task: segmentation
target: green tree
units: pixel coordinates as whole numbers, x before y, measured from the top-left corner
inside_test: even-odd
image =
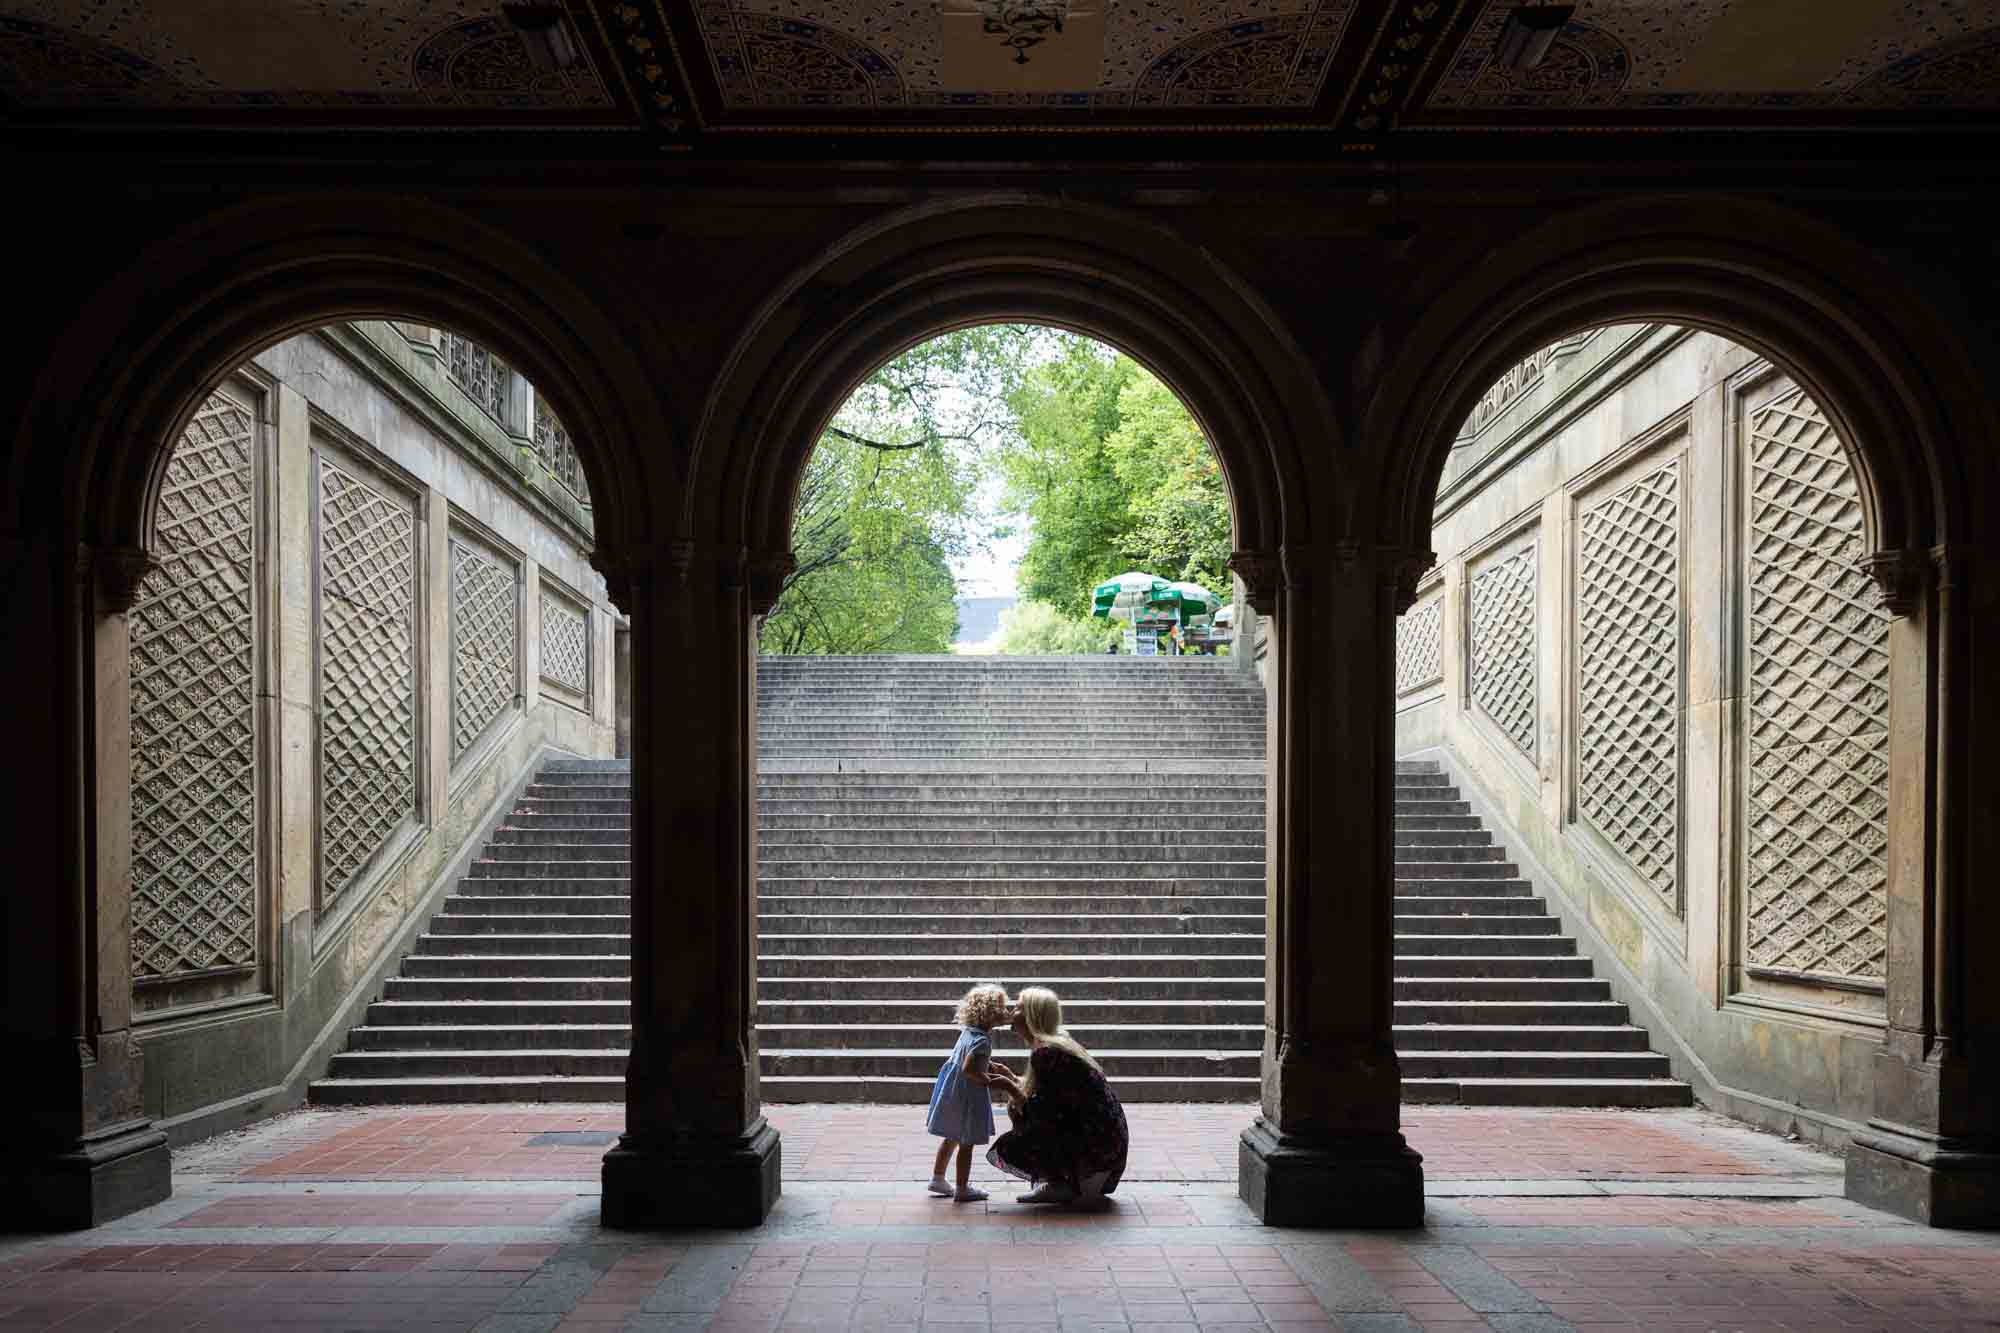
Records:
[[[793,551],[798,563],[761,629],[760,648],[773,653],[843,654],[948,652],[957,624],[952,558],[967,554],[982,534],[976,493],[991,441],[1012,427],[1007,397],[1039,331],[1011,326],[982,326],[931,339],[892,358],[862,383],[828,425],[807,466],[795,508]]]
[[[1122,632],[1121,627],[1100,620],[1072,618],[1046,602],[1024,601],[1002,612],[997,639],[997,651],[1004,655],[1041,655],[1101,653],[1112,639]]]
[[[1169,388],[1126,356],[1085,339],[1060,335],[1060,353],[1029,369],[1009,398],[1019,422],[1014,438],[999,450],[1007,511],[1027,521],[1032,533],[1016,580],[1025,599],[1047,602],[1070,616],[1088,615],[1092,587],[1126,569],[1139,568],[1172,580],[1193,580],[1219,593],[1227,593],[1231,527],[1226,488],[1215,456],[1193,418]]]

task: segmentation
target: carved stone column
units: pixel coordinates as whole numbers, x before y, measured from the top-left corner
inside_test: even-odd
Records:
[[[51,546],[24,543],[11,549],[0,587],[9,633],[46,650],[16,654],[17,691],[42,706],[17,709],[9,739],[17,768],[36,779],[17,785],[0,829],[16,858],[12,882],[35,889],[7,894],[4,920],[6,997],[3,1029],[12,1089],[0,1118],[0,1184],[8,1223],[38,1229],[94,1227],[169,1196],[170,1162],[165,1136],[144,1115],[143,1056],[130,1031],[129,638],[125,619],[150,564],[143,551],[77,549],[66,559]]]
[[[1887,1028],[1874,1068],[1874,1112],[1865,1130],[1852,1137],[1847,1157],[1846,1194],[1860,1202],[1940,1227],[2000,1226],[2000,985],[1991,963],[2000,948],[2000,912],[1991,893],[2000,840],[1993,831],[1993,756],[2000,741],[1992,694],[2000,627],[1991,569],[1981,579],[1970,551],[1940,550],[1879,555],[1868,563],[1892,615],[1891,656]]]
[[[764,566],[741,551],[676,542],[664,548],[600,554],[613,600],[630,616],[633,816],[632,877],[632,1047],[626,1079],[627,1130],[602,1164],[603,1221],[612,1227],[754,1226],[763,1220],[779,1194],[779,1137],[759,1110],[754,1012],[753,683],[755,594]]]
[[[1400,1072],[1393,1044],[1393,689],[1395,620],[1412,593],[1417,569],[1402,555],[1339,543],[1325,547],[1285,547],[1279,558],[1242,552],[1231,560],[1259,613],[1270,618],[1266,1031],[1260,1117],[1242,1136],[1239,1153],[1239,1193],[1265,1223],[1285,1226],[1414,1227],[1424,1218],[1421,1160],[1400,1134]]]

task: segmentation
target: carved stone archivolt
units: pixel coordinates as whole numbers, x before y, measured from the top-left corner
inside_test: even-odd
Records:
[[[330,908],[416,808],[415,585],[415,523],[412,505],[321,457],[318,486],[320,679],[319,804],[321,855],[320,907]]]
[[[1744,954],[1752,966],[1880,983],[1886,968],[1889,618],[1859,561],[1865,538],[1858,482],[1826,417],[1801,388],[1793,387],[1751,412],[1746,420],[1749,514],[1746,559],[1747,736]]]
[[[1468,679],[1470,698],[1514,745],[1531,760],[1537,756],[1538,678],[1537,618],[1538,546],[1532,541],[1477,568],[1469,581],[1468,628]]]
[[[132,869],[131,910],[132,976],[138,983],[255,964],[258,956],[257,841],[258,796],[255,703],[256,582],[254,568],[255,415],[248,405],[223,392],[204,401],[168,459],[157,518],[158,565],[137,581],[130,605]]]
[[[1586,508],[1578,521],[1576,595],[1577,800],[1579,810],[1626,859],[1639,879],[1675,910],[1679,910],[1681,623],[1680,559],[1681,507],[1680,464],[1673,461]]]

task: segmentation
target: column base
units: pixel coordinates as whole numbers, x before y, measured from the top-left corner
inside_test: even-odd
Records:
[[[781,1144],[777,1131],[760,1117],[749,1133],[736,1138],[698,1140],[641,1138],[628,1133],[604,1158],[602,1172],[602,1222],[605,1227],[636,1230],[708,1227],[754,1228],[763,1222],[780,1195]]]
[[[81,1230],[98,1226],[163,1201],[171,1196],[171,1158],[165,1133],[147,1123],[124,1126],[80,1141],[63,1150],[46,1156],[17,1156],[0,1167],[7,1198],[0,1215],[9,1231]]]
[[[1845,1196],[1856,1202],[1931,1226],[1946,1228],[1985,1229],[2000,1227],[2000,1154],[1987,1145],[1916,1135],[1876,1123],[1852,1137],[1846,1156]]]
[[[1417,1228],[1424,1223],[1422,1156],[1407,1146],[1401,1134],[1304,1138],[1284,1135],[1261,1116],[1242,1134],[1239,1144],[1239,1195],[1264,1224],[1275,1226],[1337,1228]]]

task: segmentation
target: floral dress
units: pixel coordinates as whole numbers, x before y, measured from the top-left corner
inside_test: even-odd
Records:
[[[1031,1057],[1035,1089],[1016,1119],[1014,1128],[998,1137],[986,1155],[991,1166],[1028,1182],[1055,1182],[1081,1193],[1083,1179],[1101,1172],[1105,1175],[1102,1193],[1111,1194],[1123,1176],[1129,1148],[1129,1133],[1123,1107],[1100,1071],[1061,1046],[1037,1046]]]

